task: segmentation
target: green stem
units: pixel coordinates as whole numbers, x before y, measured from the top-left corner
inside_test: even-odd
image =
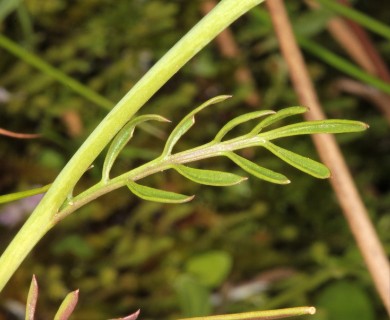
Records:
[[[113,103],[104,97],[77,81],[60,71],[43,60],[37,56],[29,52],[19,45],[6,37],[0,33],[0,46],[42,72],[54,78],[54,79],[67,86],[82,96],[95,103],[106,110],[111,110],[113,106]]]
[[[45,196],[0,258],[0,291],[4,287],[10,278],[28,254],[47,231],[55,225],[55,216],[77,182],[91,164],[116,134],[135,113],[187,62],[222,31],[242,15],[264,0],[223,0],[173,47],[165,55],[119,102],[94,131],[76,153],[61,172]]]

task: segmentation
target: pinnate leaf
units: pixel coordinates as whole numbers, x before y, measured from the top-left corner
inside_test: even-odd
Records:
[[[275,155],[292,166],[304,172],[317,178],[324,179],[330,177],[330,172],[328,168],[323,164],[309,158],[300,155],[293,152],[280,147],[270,142],[266,142],[262,145]]]
[[[285,137],[299,135],[313,134],[324,133],[335,133],[358,132],[363,131],[367,129],[368,125],[362,122],[349,120],[331,119],[327,120],[323,120],[302,122],[294,124],[289,125],[266,132],[261,134],[262,138],[269,140]]]
[[[133,181],[128,181],[127,185],[131,192],[140,198],[145,200],[164,203],[182,203],[190,201],[195,197],[193,196],[189,196],[176,193],[162,190],[145,186],[138,184]]]
[[[129,121],[118,133],[114,138],[111,144],[104,160],[102,176],[103,176],[103,181],[109,181],[109,174],[112,167],[119,154],[123,149],[132,137],[136,126],[142,122],[154,120],[154,121],[169,122],[169,120],[161,116],[152,114],[150,115],[143,115],[135,118]]]
[[[233,119],[223,126],[217,134],[214,139],[214,141],[219,142],[220,142],[225,135],[235,127],[250,120],[251,120],[267,115],[276,113],[274,111],[270,110],[260,110],[262,111],[257,111],[241,115]]]
[[[227,152],[229,153],[224,154],[240,167],[247,172],[252,175],[258,178],[272,183],[281,184],[287,184],[291,181],[285,176],[281,174],[268,169],[258,165],[253,162],[246,159],[232,152]]]
[[[197,183],[206,185],[217,186],[229,186],[237,184],[247,179],[246,177],[243,177],[230,173],[213,170],[197,169],[182,165],[176,165],[172,167],[182,175],[187,178]]]
[[[268,117],[260,122],[251,132],[253,134],[258,134],[262,129],[275,123],[287,117],[299,114],[306,112],[308,108],[300,106],[293,106],[295,107],[291,107],[283,109]]]
[[[54,320],[65,320],[69,319],[77,304],[78,300],[78,298],[79,290],[74,290],[76,291],[71,292],[67,295],[62,303],[59,308],[54,318]]]
[[[199,112],[205,108],[209,106],[223,101],[231,97],[230,95],[221,95],[208,100],[188,114],[184,117],[174,129],[168,138],[161,156],[165,157],[170,155],[174,146],[177,142],[192,126],[195,122],[194,115]]]
[[[38,296],[39,291],[38,288],[38,284],[35,275],[33,275],[28,294],[26,306],[26,310],[25,319],[28,320],[34,320],[35,313]]]

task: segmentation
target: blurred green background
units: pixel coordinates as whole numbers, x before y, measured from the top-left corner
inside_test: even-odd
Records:
[[[146,184],[164,189],[197,195],[191,203],[179,205],[165,205],[140,201],[123,188],[96,200],[63,221],[42,240],[16,273],[0,297],[0,319],[18,319],[15,315],[25,302],[32,273],[38,277],[40,292],[37,319],[51,319],[67,292],[80,288],[80,298],[73,319],[100,319],[123,316],[141,308],[141,319],[174,319],[179,317],[309,305],[315,305],[319,312],[310,320],[387,319],[384,311],[328,181],[317,180],[293,169],[263,150],[245,150],[245,156],[264,166],[286,174],[293,182],[288,186],[278,186],[252,178],[238,186],[223,188],[199,186],[170,171],[144,179]],[[202,17],[202,1],[122,0],[84,0],[16,1],[0,0],[0,32],[43,60],[106,98],[106,106],[95,103],[0,47],[0,127],[12,131],[42,133],[43,137],[35,140],[21,140],[0,136],[0,193],[4,194],[50,183],[107,112],[107,105],[116,103],[160,57]],[[298,103],[264,6],[259,6],[231,27],[240,52],[230,59],[223,56],[216,42],[210,44],[164,86],[141,112],[160,114],[176,123],[195,106],[218,94],[233,94],[233,98],[201,113],[194,127],[181,141],[181,149],[207,142],[229,119],[257,108],[278,110]],[[372,102],[341,91],[337,82],[346,75],[306,52],[308,67],[327,116],[365,121],[371,128],[363,134],[345,134],[337,137],[372,219],[386,250],[390,254],[390,146],[389,123]],[[290,16],[297,33],[313,40],[343,57],[347,56],[326,30],[326,23],[332,15],[326,11],[312,11],[302,2],[286,1]],[[139,129],[114,168],[118,174],[157,156],[172,125],[158,124],[154,137]],[[0,206],[0,246],[3,251],[38,200],[32,198]],[[355,1],[359,10],[382,22],[390,22],[390,3],[370,1]],[[287,138],[283,144],[296,152],[319,159],[309,137]],[[104,157],[100,156],[78,185],[76,190],[81,190],[99,181]],[[243,174],[229,160],[216,158],[194,165],[204,168],[217,168]],[[376,48],[389,64],[390,46],[387,40],[372,34]],[[253,77],[253,83],[241,83],[234,75],[241,68],[249,69]],[[255,105],[247,98],[255,94],[260,101]]]

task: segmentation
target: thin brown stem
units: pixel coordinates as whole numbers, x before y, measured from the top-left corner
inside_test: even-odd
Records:
[[[322,161],[331,169],[332,173],[331,183],[342,209],[348,223],[374,282],[377,290],[389,314],[390,314],[390,301],[389,297],[390,287],[390,267],[385,253],[374,228],[368,216],[368,213],[358,192],[348,168],[339,148],[333,136],[329,135],[315,135],[313,139]],[[298,47],[282,0],[274,0],[265,2],[270,12],[276,33],[280,44],[281,50],[287,62],[292,81],[301,103],[310,107],[311,112],[308,112],[306,118],[309,120],[315,120],[324,119],[325,117],[311,81],[301,52]]]

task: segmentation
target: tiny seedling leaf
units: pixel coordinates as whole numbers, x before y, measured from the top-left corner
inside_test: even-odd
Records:
[[[289,125],[266,132],[261,134],[260,137],[269,140],[285,137],[299,135],[313,134],[324,133],[337,133],[358,132],[366,130],[368,127],[368,125],[362,122],[349,120],[330,119],[328,120],[323,120],[302,122],[294,124]]]
[[[276,113],[274,111],[270,110],[264,110],[260,111],[256,111],[241,115],[233,119],[224,125],[217,134],[214,139],[214,141],[219,142],[220,142],[225,135],[235,127],[243,123],[266,115],[272,114]]]
[[[172,167],[182,175],[187,178],[197,183],[206,185],[215,186],[229,186],[237,184],[247,179],[246,177],[242,177],[234,174],[220,171],[199,169],[189,167],[182,165],[176,165]]]
[[[128,181],[127,185],[131,192],[140,198],[145,200],[164,203],[182,203],[190,201],[195,197],[193,196],[189,196],[176,193],[162,190],[145,186],[138,184],[133,181]]]
[[[308,108],[300,106],[293,106],[295,107],[291,107],[283,109],[270,116],[263,120],[257,125],[252,129],[251,134],[258,134],[262,129],[275,123],[287,117],[295,115],[305,113],[308,109]]]
[[[114,138],[110,146],[105,158],[103,166],[102,176],[104,181],[109,181],[109,174],[112,167],[119,154],[123,149],[132,137],[136,126],[142,122],[154,120],[154,121],[169,122],[169,120],[161,116],[152,114],[150,115],[142,115],[131,120],[122,128]]]
[[[38,284],[35,275],[33,275],[27,299],[26,308],[25,320],[34,320],[35,313],[38,296],[39,291],[38,288]]]
[[[260,166],[251,161],[248,160],[232,152],[227,152],[229,153],[224,154],[240,167],[247,172],[252,175],[258,178],[272,183],[281,184],[287,184],[291,181],[285,176],[281,174]]]
[[[330,172],[328,168],[323,164],[309,158],[300,155],[280,147],[270,142],[266,142],[262,145],[275,155],[292,166],[304,172],[317,178],[324,179],[330,177]]]
[[[79,290],[74,290],[76,291],[71,292],[67,295],[62,303],[59,308],[54,318],[54,320],[65,320],[69,319],[77,304],[78,300],[78,298]]]
[[[50,188],[51,184],[49,184],[42,187],[37,188],[19,192],[4,195],[0,196],[0,204],[1,204],[22,199],[28,197],[43,193],[44,193]]]
[[[221,95],[208,100],[188,114],[184,117],[174,129],[168,138],[161,156],[165,157],[170,155],[174,146],[181,137],[191,128],[195,121],[194,116],[197,113],[209,106],[223,101],[231,97],[230,95]]]

